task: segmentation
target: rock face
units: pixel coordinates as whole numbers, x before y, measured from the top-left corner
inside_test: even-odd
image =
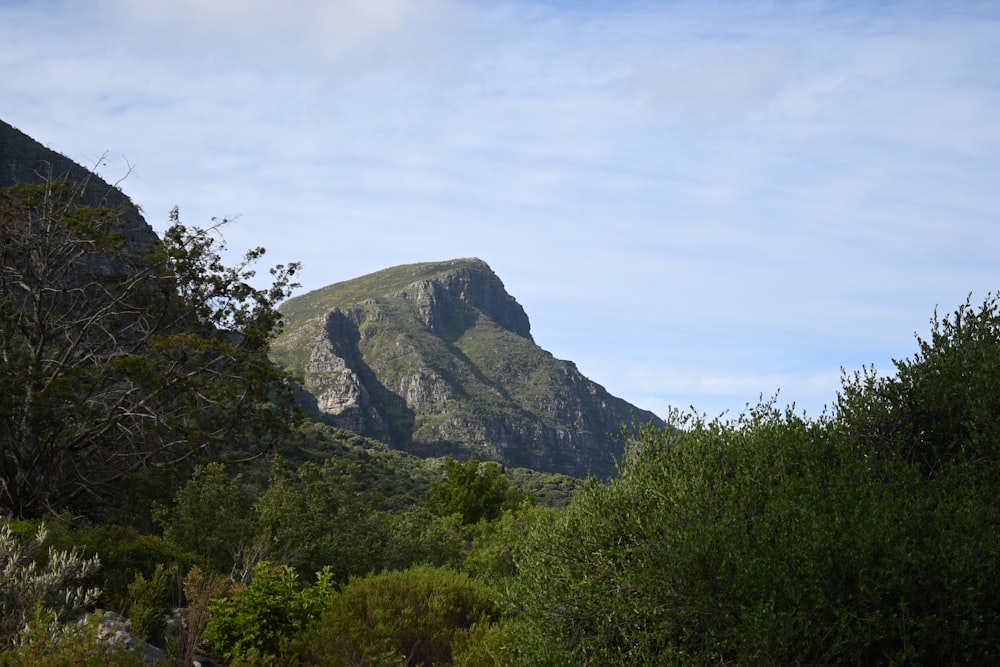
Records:
[[[402,266],[330,286],[293,299],[282,305],[286,328],[272,346],[272,358],[302,377],[300,401],[323,421],[389,442],[393,446],[422,456],[471,455],[512,466],[577,475],[612,476],[622,445],[614,438],[623,424],[652,422],[663,425],[656,416],[615,397],[582,375],[571,362],[558,360],[534,344],[527,315],[486,263],[476,258]]]
[[[5,122],[0,121],[0,189],[17,184],[40,184],[49,181],[64,178],[82,187],[82,202],[91,206],[105,204],[124,211],[121,222],[126,241],[126,248],[132,252],[158,242],[156,233],[143,218],[137,207],[121,191],[105,182],[87,169],[64,156],[48,148]]]

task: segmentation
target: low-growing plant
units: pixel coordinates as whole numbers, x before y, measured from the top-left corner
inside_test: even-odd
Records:
[[[176,567],[167,568],[158,563],[152,576],[148,579],[140,573],[136,574],[135,578],[128,588],[129,602],[126,613],[132,625],[133,633],[153,643],[160,643],[167,618],[173,608],[171,601],[172,591],[176,587],[177,577]]]
[[[101,594],[97,604],[102,608],[124,613],[132,602],[129,588],[139,575],[148,580],[154,577],[158,567],[184,572],[203,559],[158,536],[141,534],[134,528],[107,524],[74,528],[68,525],[53,526],[52,546],[65,550],[77,549],[86,555],[99,555],[101,562],[100,582]],[[181,606],[179,583],[169,589],[171,603],[175,606]]]
[[[224,598],[232,593],[232,582],[228,577],[217,574],[205,573],[199,566],[193,566],[185,578],[183,586],[185,602],[184,619],[177,647],[178,665],[190,665],[193,659],[195,649],[201,644],[209,619],[209,611],[212,600]]]
[[[552,644],[531,622],[524,619],[502,619],[494,623],[481,623],[473,625],[468,631],[457,633],[453,642],[453,655],[452,664],[456,667],[573,667],[580,664],[580,659],[557,645]]]

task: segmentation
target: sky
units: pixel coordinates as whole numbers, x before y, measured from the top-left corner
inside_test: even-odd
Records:
[[[185,225],[207,226],[213,217],[236,219],[224,232],[233,258],[256,245],[267,249],[263,267],[302,261],[301,293],[392,266],[467,257],[486,260],[529,315],[534,340],[616,395],[665,417],[671,408],[731,417],[772,396],[813,418],[835,403],[842,376],[868,366],[891,374],[894,360],[912,356],[936,309],[945,314],[1000,287],[1000,2],[862,2],[466,0],[0,0],[0,118],[121,186],[161,233],[175,205]]]

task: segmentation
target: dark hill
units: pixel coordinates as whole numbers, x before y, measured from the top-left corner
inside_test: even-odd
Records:
[[[121,231],[125,232],[128,248],[133,250],[145,247],[159,241],[154,231],[143,218],[138,209],[125,194],[115,187],[107,183],[87,169],[63,155],[48,148],[0,119],[0,188],[23,184],[39,184],[60,179],[67,179],[81,188],[80,202],[88,206],[106,205],[123,211]]]
[[[527,315],[486,263],[476,258],[400,266],[320,289],[283,303],[286,327],[272,347],[273,358],[303,377],[303,402],[325,422],[390,442],[396,447],[426,457],[451,453],[501,461],[504,465],[577,475],[612,476],[622,445],[613,437],[624,423],[662,422],[654,415],[609,394],[604,388],[583,376],[571,362],[558,360],[533,342]]]

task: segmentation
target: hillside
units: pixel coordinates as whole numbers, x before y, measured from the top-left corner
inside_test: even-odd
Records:
[[[609,394],[604,388],[583,376],[571,362],[558,360],[533,342],[527,315],[489,266],[479,258],[400,266],[320,289],[284,302],[285,330],[272,345],[272,358],[302,378],[301,402],[324,422],[387,441],[396,447],[423,456],[453,454],[500,461],[506,465],[581,476],[592,473],[603,477],[612,475],[622,446],[614,436],[625,423],[661,422],[656,416]]]
[[[125,233],[126,246],[130,251],[146,247],[159,241],[155,232],[142,216],[139,210],[121,190],[109,184],[88,169],[57,152],[52,150],[0,119],[0,188],[16,185],[39,184],[60,179],[67,179],[81,188],[80,203],[91,206],[106,205],[123,212],[121,219],[121,231]]]

